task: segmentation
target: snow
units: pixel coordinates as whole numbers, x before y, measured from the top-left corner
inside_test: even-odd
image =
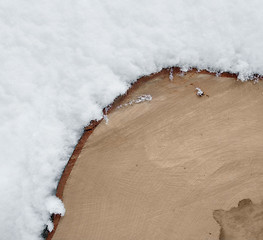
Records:
[[[148,94],[146,94],[141,96],[140,96],[136,99],[129,102],[130,105],[134,103],[136,104],[141,103],[147,101],[151,101],[152,100],[152,96]]]
[[[104,114],[103,117],[103,118],[105,121],[107,125],[109,121],[107,114]]]
[[[201,89],[197,87],[196,90],[196,92],[197,90],[196,95],[201,97],[202,95],[203,97],[204,93]]]
[[[169,80],[172,81],[173,81],[173,68],[171,68],[170,71],[169,76]]]
[[[117,109],[119,109],[125,107],[130,106],[134,104],[137,104],[142,103],[146,101],[150,101],[152,100],[152,96],[148,94],[144,94],[146,95],[142,95],[138,97],[135,99],[129,101],[128,103],[122,104],[118,106],[117,105]],[[106,119],[106,124],[108,121],[108,119]]]
[[[1,239],[10,239],[32,240],[41,239],[41,233],[46,224],[52,229],[49,219],[51,212],[64,214],[63,204],[54,197],[59,178],[82,132],[82,128],[92,120],[103,117],[102,109],[113,101],[116,96],[125,93],[131,83],[141,76],[156,72],[165,67],[180,66],[184,72],[192,67],[217,72],[236,72],[241,80],[249,79],[254,74],[263,74],[263,15],[263,3],[259,0],[224,0],[220,1],[206,0],[120,0],[110,1],[81,0],[77,1],[67,0],[1,0],[0,5],[0,60],[1,64],[0,79],[0,142],[1,149],[0,186],[0,223]]]

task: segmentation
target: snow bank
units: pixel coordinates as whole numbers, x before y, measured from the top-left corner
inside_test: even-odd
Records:
[[[255,73],[263,74],[263,16],[263,1],[227,0],[218,1],[204,0],[166,0],[162,1],[148,0],[117,0],[113,1],[101,0],[48,0],[44,1],[34,0],[1,0],[0,5],[0,113],[0,144],[1,148],[0,187],[0,239],[8,240],[17,239],[26,240],[41,239],[40,234],[45,225],[52,229],[49,219],[50,213],[55,212],[64,214],[63,204],[54,195],[58,179],[81,133],[82,127],[94,119],[102,118],[102,108],[112,102],[116,96],[125,92],[131,82],[143,75],[158,71],[163,67],[180,66],[185,70],[192,66],[213,71],[227,71],[237,73],[243,81]]]

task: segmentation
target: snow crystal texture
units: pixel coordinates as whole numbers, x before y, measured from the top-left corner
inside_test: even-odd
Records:
[[[263,74],[263,3],[259,0],[165,0],[161,1],[151,0],[81,0],[77,1],[69,0],[1,0],[0,5],[0,132],[1,157],[0,162],[0,239],[7,240],[19,239],[24,240],[34,240],[41,239],[41,232],[46,224],[52,229],[49,217],[51,213],[64,213],[63,203],[54,196],[59,177],[70,156],[83,128],[90,120],[102,118],[102,108],[112,102],[117,95],[125,93],[131,83],[141,76],[156,72],[164,67],[178,66],[185,70],[192,67],[214,71],[227,71],[239,74],[240,80],[246,80],[256,73]]]

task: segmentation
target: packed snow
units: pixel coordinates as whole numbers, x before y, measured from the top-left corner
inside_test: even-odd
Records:
[[[51,213],[64,214],[65,210],[62,202],[55,197],[55,190],[60,176],[82,132],[83,127],[93,119],[99,119],[103,116],[102,109],[112,102],[117,95],[125,93],[131,83],[141,76],[156,72],[165,67],[179,66],[185,71],[192,67],[217,72],[236,72],[241,80],[249,79],[254,74],[263,74],[263,14],[263,3],[259,0],[165,0],[161,1],[151,0],[117,0],[113,1],[101,0],[48,0],[44,1],[34,0],[1,0],[0,5],[0,57],[1,61],[0,80],[0,144],[1,148],[0,187],[0,239],[7,240],[19,239],[24,240],[32,240],[41,239],[41,233],[46,224],[51,231],[52,225],[49,219]]]

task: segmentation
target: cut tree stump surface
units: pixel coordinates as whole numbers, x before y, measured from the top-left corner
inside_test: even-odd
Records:
[[[115,102],[115,106],[122,105],[136,99],[142,95],[152,95],[152,100],[113,109],[108,115],[108,125],[104,120],[99,124],[86,142],[65,185],[63,199],[67,212],[61,219],[52,240],[214,240],[263,240],[263,207],[262,203],[263,196],[263,82],[254,83],[250,82],[241,83],[233,78],[215,76],[208,74],[190,72],[183,76],[175,73],[171,82],[168,71],[152,77],[147,81],[143,82],[120,101]],[[196,95],[196,88],[200,88],[206,95],[200,97]]]

